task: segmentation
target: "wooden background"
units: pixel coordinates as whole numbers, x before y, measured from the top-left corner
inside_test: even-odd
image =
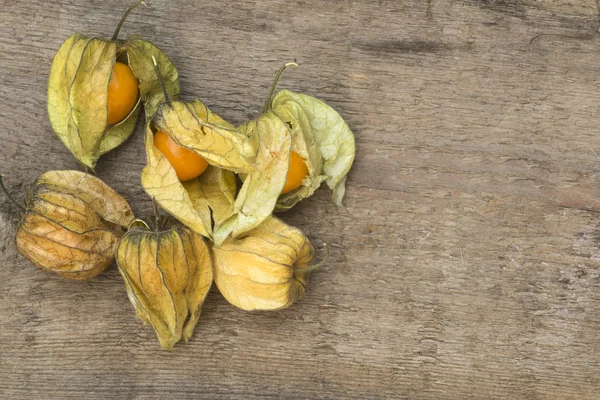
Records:
[[[285,62],[296,59],[302,67],[286,71],[280,86],[323,98],[341,113],[357,136],[357,158],[349,177],[345,209],[333,206],[326,188],[282,217],[314,238],[332,244],[330,263],[311,276],[308,296],[289,310],[270,313],[245,313],[230,306],[213,288],[192,341],[169,352],[160,349],[152,330],[136,319],[116,268],[87,283],[70,282],[37,269],[17,253],[12,242],[19,214],[4,198],[0,203],[0,399],[317,399],[600,399],[600,130],[598,126],[600,58],[599,9],[595,1],[551,0],[498,0],[194,1],[157,1],[132,13],[121,34],[141,33],[171,56],[180,72],[183,98],[201,98],[217,113],[236,124],[258,115],[275,71]],[[79,168],[76,161],[51,130],[46,113],[46,84],[51,59],[62,41],[73,32],[110,36],[128,0],[0,1],[0,168],[10,190],[22,199],[27,184],[46,170]],[[132,139],[100,160],[97,174],[125,196],[139,216],[152,209],[138,179],[145,160],[139,126]]]

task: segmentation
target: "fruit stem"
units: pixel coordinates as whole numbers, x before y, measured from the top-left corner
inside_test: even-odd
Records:
[[[322,261],[318,263],[305,268],[293,270],[295,271],[292,272],[297,273],[305,273],[313,271],[322,267],[328,261],[329,255],[329,247],[327,243],[323,243],[325,252],[325,257]]]
[[[157,203],[155,197],[152,197],[154,212],[155,224],[154,229],[156,233],[158,233],[160,228],[159,226],[160,224],[160,220],[158,204]]]
[[[146,3],[142,0],[141,0],[132,4],[127,10],[122,17],[113,34],[111,41],[116,41],[121,28],[127,18],[132,11],[140,5],[146,5]]]
[[[4,175],[0,174],[0,187],[2,191],[3,191],[5,195],[10,201],[24,212],[26,212],[27,211],[25,207],[14,199],[10,194],[4,184],[3,179]]]
[[[171,105],[171,101],[167,90],[166,85],[161,75],[156,59],[154,55],[152,55],[152,58],[154,69],[159,81],[165,98],[165,102],[170,105]]]
[[[278,71],[272,84],[263,109],[263,113],[267,112],[270,107],[271,100],[276,86],[281,75],[286,68],[290,66],[296,66],[297,68],[298,64],[294,62],[291,62],[284,64]]]

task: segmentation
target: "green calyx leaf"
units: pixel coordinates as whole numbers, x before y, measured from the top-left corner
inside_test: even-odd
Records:
[[[273,112],[286,123],[292,136],[292,143],[291,150],[299,154],[303,159],[308,168],[308,176],[305,178],[301,187],[293,191],[280,196],[275,207],[275,211],[284,211],[291,208],[299,201],[312,195],[315,191],[326,178],[323,172],[323,160],[316,143],[308,117],[300,105],[294,101],[290,101],[279,97],[277,103],[273,103]]]
[[[137,36],[132,36],[123,45],[123,49],[126,51],[129,58],[129,65],[139,82],[140,95],[143,102],[146,117],[146,121],[150,121],[156,113],[160,104],[166,101],[163,92],[159,79],[155,72],[153,64],[153,56],[156,61],[170,99],[175,100],[179,99],[180,89],[178,72],[171,60],[163,51],[149,41],[143,40]]]
[[[254,162],[255,170],[245,175],[243,184],[235,200],[234,207],[234,213],[215,230],[214,240],[217,245],[223,242],[229,234],[236,237],[245,233],[256,227],[272,214],[275,205],[285,183],[289,164],[289,156],[292,140],[287,126],[280,118],[271,111],[267,111],[255,120],[247,122],[238,128],[239,131],[253,141],[256,151]]]
[[[99,156],[112,150],[120,145],[133,133],[141,110],[141,105],[139,101],[138,103],[132,111],[129,116],[119,123],[109,127],[106,131],[98,148],[97,152]]]
[[[276,95],[272,102],[274,111],[283,118],[286,122],[298,127],[298,131],[294,136],[305,143],[306,148],[316,149],[322,159],[322,171],[319,171],[318,163],[314,161],[314,150],[308,153],[306,158],[309,169],[309,179],[303,187],[282,197],[278,205],[278,209],[287,209],[303,198],[311,195],[323,179],[333,191],[333,200],[335,204],[341,206],[345,191],[345,181],[354,159],[355,153],[355,143],[353,133],[340,115],[332,108],[325,103],[311,96],[300,94],[287,90],[283,90]],[[297,144],[293,150],[302,150],[302,146]]]
[[[51,67],[48,90],[48,114],[53,130],[82,165],[89,169],[93,170],[99,157],[124,142],[133,132],[140,109],[139,103],[125,119],[114,125],[108,125],[108,87],[113,67],[117,57],[118,43],[96,38],[88,38],[78,34],[74,34],[64,42],[56,54]]]
[[[168,94],[174,99],[179,98],[179,84],[177,71],[170,59],[156,45],[132,35],[127,41],[111,41],[74,34],[66,40],[58,50],[51,67],[48,90],[48,114],[53,129],[62,141],[82,165],[93,170],[99,157],[123,143],[133,133],[143,102],[147,121],[155,114],[159,105],[165,100],[159,80],[154,72],[152,58],[154,57],[161,69]],[[138,80],[140,97],[138,103],[126,118],[114,125],[108,125],[108,88],[114,64],[117,59],[129,65]]]

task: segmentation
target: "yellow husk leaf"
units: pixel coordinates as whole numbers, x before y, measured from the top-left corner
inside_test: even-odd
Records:
[[[150,323],[154,329],[161,346],[170,350],[181,339],[188,341],[191,337],[200,315],[201,307],[211,286],[213,275],[210,253],[201,236],[181,225],[173,228],[156,232],[141,228],[132,228],[122,239],[117,250],[117,262],[120,272],[124,279],[128,296],[138,315],[144,323]]]
[[[22,220],[17,228],[16,243],[18,251],[37,266],[69,279],[78,280],[91,279],[105,270],[113,261],[118,241],[127,226],[133,221],[133,214],[127,202],[113,190],[96,177],[79,171],[51,171],[40,176],[34,184],[31,197]]]
[[[198,181],[201,192],[195,201],[201,201],[205,200],[212,211],[212,217],[216,226],[220,226],[232,213],[234,209],[234,205],[237,188],[236,178],[233,172],[212,166],[209,166],[205,172],[198,178]]]
[[[244,310],[274,310],[287,308],[305,295],[308,273],[297,271],[308,266],[314,258],[314,249],[301,231],[286,224],[274,217],[270,217],[241,239],[228,238],[222,245],[212,247],[215,283],[223,295],[231,304]]]
[[[178,144],[202,156],[209,164],[239,173],[247,173],[254,170],[252,163],[255,150],[245,136],[236,131],[230,124],[209,110],[203,102],[196,100],[189,103],[176,101],[169,104],[165,103],[159,106],[156,114],[152,120],[158,130],[162,130]]]
[[[113,67],[116,60],[117,44],[93,37],[87,44],[82,54],[79,67],[73,81],[69,95],[71,111],[84,151],[84,156],[93,156],[101,142],[107,126],[108,108],[108,87]]]
[[[195,204],[183,183],[179,180],[175,171],[168,160],[154,145],[154,135],[149,125],[146,127],[146,136],[145,141],[147,164],[142,171],[141,178],[141,182],[147,194],[157,202],[162,208],[194,231],[203,236],[210,238],[212,233],[210,218],[210,210],[203,204]],[[190,183],[186,184],[189,188]]]
[[[96,38],[90,39],[75,33],[62,44],[53,61],[50,72],[48,90],[48,115],[54,131],[83,166],[93,169],[98,158],[105,149],[115,147],[113,142],[102,146],[102,142],[108,130],[107,118],[108,86],[113,66],[116,60],[117,43]],[[134,126],[126,126],[131,129],[125,132],[122,126],[110,136],[125,135],[121,142],[132,132]]]
[[[158,60],[158,64],[163,71],[167,89],[172,98],[179,97],[179,84],[177,71],[169,58],[157,47],[151,43],[134,36],[125,41],[111,41],[74,34],[63,43],[56,54],[51,67],[48,86],[48,114],[53,129],[65,145],[83,166],[93,170],[99,157],[120,145],[133,133],[143,101],[147,120],[153,116],[158,105],[165,100],[153,68],[152,57]],[[138,102],[130,114],[117,124],[108,125],[108,88],[113,68],[117,58],[130,66],[139,83],[139,95]]]
[[[48,112],[50,121],[53,129],[68,149],[79,159],[78,155],[84,153],[81,141],[75,135],[69,134],[73,131],[77,129],[71,113],[71,107],[69,103],[69,98],[70,90],[78,68],[82,54],[89,40],[88,38],[76,33],[67,39],[60,47],[52,63],[49,79],[48,88]]]
[[[257,118],[239,127],[238,130],[245,135],[254,143],[253,147],[256,148],[256,155],[254,159],[254,170],[243,178],[244,182],[235,200],[233,214],[219,226],[215,228],[214,240],[217,245],[221,244],[230,234],[234,237],[238,237],[257,227],[271,215],[286,180],[287,172],[289,168],[289,156],[291,144],[291,136],[285,123],[270,110]]]
[[[251,142],[228,123],[212,112],[201,102],[196,100],[190,103],[176,101],[169,104],[165,103],[159,106],[157,114],[151,123],[147,124],[145,141],[147,164],[143,170],[141,178],[144,189],[161,207],[185,225],[205,237],[213,239],[213,218],[216,228],[233,213],[233,206],[236,190],[236,185],[234,171],[247,173],[256,170],[252,164],[253,150]],[[180,182],[175,171],[168,160],[154,145],[154,136],[153,127],[164,132],[179,145],[199,154],[211,165],[200,177],[186,182]]]

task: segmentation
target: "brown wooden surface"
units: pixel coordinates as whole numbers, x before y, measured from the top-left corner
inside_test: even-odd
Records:
[[[183,98],[199,97],[230,122],[239,123],[258,115],[274,73],[282,63],[296,59],[302,66],[286,72],[279,86],[318,96],[340,111],[356,134],[357,158],[349,177],[345,209],[332,206],[327,188],[282,217],[310,236],[332,244],[329,264],[312,275],[307,297],[289,310],[271,313],[246,313],[231,307],[213,287],[192,341],[169,352],[160,349],[152,331],[136,319],[115,266],[89,283],[69,282],[38,269],[17,254],[12,241],[18,220],[17,209],[0,199],[0,399],[227,399],[231,398],[346,399],[600,399],[600,127],[600,39],[596,1],[547,0],[383,1],[158,1],[131,14],[121,34],[140,33],[170,55],[180,70]],[[26,1],[0,0],[0,167],[12,192],[22,199],[25,185],[46,170],[77,168],[77,163],[51,130],[46,113],[46,81],[52,57],[63,40],[73,32],[110,36],[128,1]],[[97,174],[125,196],[140,216],[151,210],[138,179],[145,160],[139,126],[132,139],[100,160]]]

